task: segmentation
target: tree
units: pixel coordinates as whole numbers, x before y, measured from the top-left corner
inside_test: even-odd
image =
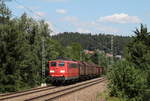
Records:
[[[90,57],[93,63],[94,63],[102,67],[104,67],[104,72],[106,73],[109,62],[109,59],[107,58],[105,53],[103,52],[98,51],[100,50],[96,50],[92,56]]]
[[[29,49],[27,48],[29,48],[24,39],[22,36],[20,31],[16,29],[17,27],[17,25],[10,21],[9,24],[1,25],[0,28],[0,41],[2,44],[0,46],[0,52],[4,54],[1,54],[0,57],[0,67],[2,71],[0,77],[0,90],[1,92],[8,91],[12,91],[19,90],[22,85],[22,79],[20,75],[21,72],[20,67],[23,67],[25,65],[24,63],[26,60],[27,53]]]
[[[40,84],[41,82],[41,60],[42,59],[41,52],[41,44],[42,38],[44,38],[46,42],[46,47],[50,47],[51,43],[49,42],[50,38],[49,31],[47,24],[43,21],[39,22],[36,21],[31,18],[28,18],[26,14],[24,13],[20,18],[12,19],[5,23],[0,24],[0,43],[1,41],[0,48],[0,52],[4,54],[0,54],[0,81],[0,92],[13,91],[17,91],[23,89],[34,87]],[[48,54],[46,54],[46,58],[48,58],[47,61],[50,57],[47,56],[49,56],[49,48],[46,49],[46,50]],[[59,45],[57,43],[56,45],[52,50],[57,46]],[[51,44],[55,44],[57,42],[53,41],[55,42]],[[52,58],[53,56],[55,54],[52,54]]]
[[[150,31],[149,33],[147,27],[142,24],[141,23],[140,29],[137,29],[134,31],[135,35],[132,40],[127,46],[126,50],[126,54],[125,55],[127,60],[134,64],[134,66],[138,69],[144,74],[145,74],[144,76],[147,82],[146,83],[147,89],[150,89],[150,77],[149,79],[150,73]],[[146,90],[145,88],[145,93],[147,93]],[[145,95],[144,98],[146,97]],[[150,95],[150,92],[149,93]]]
[[[66,47],[65,52],[66,50],[66,57],[71,59],[74,60],[78,61],[82,58],[80,58],[82,50],[81,45],[78,43],[71,43],[70,45]]]
[[[108,75],[109,83],[110,93],[111,95],[119,97],[124,98],[124,100],[129,101],[141,101],[143,96],[143,94],[145,87],[145,83],[146,81],[144,77],[144,74],[139,70],[134,67],[133,64],[132,64],[125,60],[121,61],[119,61],[112,66],[112,68],[110,68]]]
[[[149,76],[150,74],[150,32],[148,32],[147,27],[141,24],[140,29],[137,29],[134,31],[135,35],[133,38],[133,41],[129,43],[126,49],[126,55],[125,55],[128,61],[129,61],[135,65],[137,69],[139,69],[147,75],[147,83],[149,88],[150,84],[149,82],[150,82]]]
[[[0,24],[3,24],[8,22],[11,16],[11,12],[6,6],[3,0],[0,0]]]
[[[150,61],[149,63],[150,59],[150,43],[149,45],[150,41],[150,33],[148,32],[147,31],[147,27],[141,24],[141,25],[140,29],[136,29],[136,31],[134,31],[135,35],[133,38],[133,41],[128,44],[126,49],[126,53],[125,55],[128,61],[129,61],[135,64],[136,67],[142,70],[149,70],[150,68],[149,69]]]

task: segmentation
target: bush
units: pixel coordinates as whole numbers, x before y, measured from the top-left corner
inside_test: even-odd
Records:
[[[145,81],[143,73],[138,70],[140,69],[137,69],[131,64],[125,60],[122,61],[119,61],[112,66],[109,71],[108,76],[109,82],[110,80],[109,87],[111,92],[109,93],[113,96],[121,97],[125,99],[123,100],[132,101],[141,101],[143,96],[142,95],[144,91],[146,79]]]

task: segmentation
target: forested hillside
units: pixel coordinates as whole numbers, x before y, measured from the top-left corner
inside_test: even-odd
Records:
[[[63,32],[65,33],[61,33],[57,35],[52,36],[52,38],[57,40],[64,46],[66,46],[70,44],[71,43],[76,42],[81,44],[81,45],[84,49],[93,50],[97,49],[105,51],[106,53],[110,53],[111,49],[111,35],[101,34],[94,35],[90,34],[84,34],[76,32]],[[114,36],[113,47],[114,45],[114,54],[117,55],[122,55],[123,51],[123,49],[130,40],[131,39],[130,37],[120,36]]]

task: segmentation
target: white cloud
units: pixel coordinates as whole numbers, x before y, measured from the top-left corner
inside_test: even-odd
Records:
[[[129,23],[139,23],[142,21],[136,16],[128,16],[130,15],[123,13],[119,13],[121,14],[115,14],[108,16],[101,17],[97,20],[100,22],[107,22],[118,23],[122,24]]]
[[[64,9],[56,9],[56,13],[62,14],[66,14],[68,12]]]
[[[92,22],[88,22],[81,24],[84,25],[86,27],[93,29],[95,30],[93,31],[97,31],[93,33],[99,32],[110,33],[116,33],[120,31],[116,28],[109,26],[105,26],[95,21],[90,21]]]
[[[60,20],[66,22],[67,22],[67,23],[75,28],[75,31],[83,33],[91,33],[89,32],[93,33],[97,33],[101,32],[108,33],[114,33],[114,34],[118,32],[119,32],[119,30],[115,28],[109,26],[105,26],[96,21],[80,21],[77,17],[71,16],[66,16],[68,17],[64,17],[64,18]]]
[[[90,33],[91,31],[87,29],[79,28],[78,27],[77,32],[82,33]]]

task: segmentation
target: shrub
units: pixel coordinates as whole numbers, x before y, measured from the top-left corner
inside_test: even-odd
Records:
[[[140,70],[135,68],[133,65],[125,60],[121,60],[123,61],[119,61],[113,65],[110,69],[108,74],[108,78],[110,83],[109,82],[109,87],[111,92],[110,93],[111,95],[124,98],[124,100],[131,101],[141,101],[142,99],[142,95],[144,91],[145,85],[145,83],[146,81],[142,72],[140,72]]]

